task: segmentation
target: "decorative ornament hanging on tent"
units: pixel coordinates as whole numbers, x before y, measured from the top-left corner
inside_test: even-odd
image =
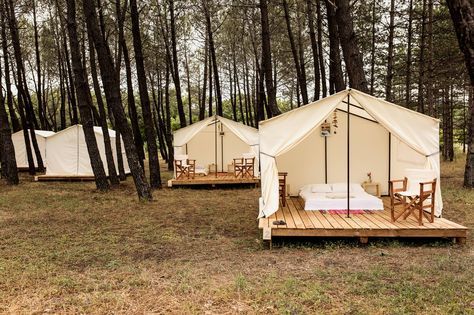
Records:
[[[333,115],[332,124],[334,127],[334,134],[338,133],[337,132],[338,124],[337,111],[334,111]]]
[[[325,121],[325,122],[321,124],[321,136],[325,137],[330,136],[331,132],[331,127],[330,123],[329,123]]]

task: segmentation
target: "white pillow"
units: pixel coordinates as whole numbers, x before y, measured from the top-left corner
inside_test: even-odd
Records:
[[[330,184],[313,184],[311,187],[311,192],[314,193],[327,193],[332,192],[332,188]]]
[[[346,193],[347,191],[347,183],[335,183],[333,184],[332,185],[332,192],[339,193]],[[364,190],[360,184],[354,183],[350,183],[350,192],[364,192]]]

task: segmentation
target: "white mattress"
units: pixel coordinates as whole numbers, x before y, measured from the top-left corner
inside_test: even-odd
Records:
[[[347,210],[347,197],[341,198],[344,193],[312,193],[310,187],[305,187],[300,192],[300,196],[304,199],[305,203],[304,210]],[[350,192],[350,210],[384,210],[383,203],[381,199],[369,194],[364,191],[362,192]]]
[[[202,166],[197,165],[195,168],[195,174],[201,175],[205,175],[207,176],[209,172],[210,171],[206,168]]]

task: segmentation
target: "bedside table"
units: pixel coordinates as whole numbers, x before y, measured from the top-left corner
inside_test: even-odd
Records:
[[[380,183],[376,182],[363,182],[362,185],[363,189],[368,193],[378,197],[381,197],[381,194]]]

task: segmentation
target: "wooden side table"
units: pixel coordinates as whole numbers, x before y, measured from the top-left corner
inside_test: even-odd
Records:
[[[376,182],[368,182],[366,181],[362,183],[362,185],[363,189],[368,193],[378,197],[381,197],[381,188],[380,183]]]

